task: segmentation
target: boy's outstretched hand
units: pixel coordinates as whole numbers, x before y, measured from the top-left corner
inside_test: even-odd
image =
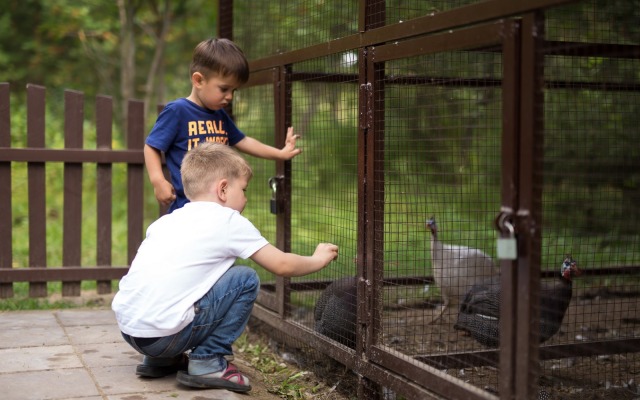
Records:
[[[300,135],[295,134],[293,127],[288,127],[287,134],[284,148],[281,150],[286,160],[289,160],[301,153],[302,150],[300,148],[296,148],[296,142],[300,137]]]
[[[321,243],[318,244],[314,253],[312,257],[316,257],[320,258],[325,266],[338,257],[338,246],[330,243]]]
[[[287,277],[292,277],[303,276],[320,270],[338,257],[338,246],[328,243],[319,243],[311,256],[304,256],[293,253],[284,252],[270,244],[264,246],[253,254],[250,258],[255,262],[276,275]]]

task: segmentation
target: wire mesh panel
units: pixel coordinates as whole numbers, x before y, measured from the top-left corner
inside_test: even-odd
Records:
[[[357,32],[358,0],[333,2],[318,0],[286,1],[266,1],[234,0],[234,39],[243,49],[246,55],[251,59],[255,59],[307,47],[349,35]]]
[[[550,49],[544,58],[545,82],[544,126],[543,203],[542,268],[553,276],[542,283],[542,293],[550,288],[557,294],[555,302],[541,303],[541,320],[560,314],[562,286],[571,289],[564,296],[570,301],[558,332],[542,345],[541,352],[541,384],[560,399],[588,398],[631,399],[638,397],[637,378],[639,362],[637,337],[640,330],[639,264],[640,260],[640,219],[639,194],[640,152],[637,141],[640,106],[640,60],[637,46],[640,40],[640,12],[633,2],[612,2],[590,1],[547,12],[546,35]],[[572,281],[560,279],[563,259],[569,254],[583,274],[568,273]],[[568,26],[563,22],[569,14],[576,23]]]
[[[234,96],[233,107],[233,114],[239,128],[249,136],[269,145],[275,145],[274,118],[275,120],[273,93],[272,85],[262,85],[238,90]],[[254,157],[245,156],[253,170],[253,177],[247,188],[247,195],[248,203],[243,213],[260,231],[263,236],[269,240],[272,245],[276,243],[275,230],[275,216],[270,213],[271,190],[269,184],[269,179],[275,175],[275,167],[272,161],[262,159]],[[274,275],[262,268],[256,266],[249,260],[244,260],[245,264],[255,266],[262,281],[271,283],[274,279]]]
[[[318,242],[330,242],[340,246],[340,258],[318,273],[293,280],[294,282],[317,281],[329,283],[348,277],[349,281],[325,289],[325,297],[319,305],[321,292],[310,286],[301,286],[309,290],[292,294],[292,306],[299,311],[292,314],[304,324],[349,347],[354,348],[356,295],[355,282],[356,270],[358,206],[357,177],[357,142],[358,92],[357,77],[354,73],[357,61],[352,53],[342,53],[331,57],[308,61],[293,67],[293,123],[302,135],[301,144],[303,151],[295,160],[292,182],[292,251],[304,254],[311,254]],[[321,74],[311,74],[307,71],[326,71]]]
[[[431,1],[417,0],[391,0],[389,1],[381,0],[380,3],[386,3],[386,15],[387,25],[406,21],[410,19],[427,15],[433,15],[441,12],[450,10],[467,5],[480,2],[477,0],[435,0]]]
[[[441,358],[436,361],[432,356],[483,349],[473,339],[456,328],[459,307],[474,284],[496,275],[494,218],[500,207],[500,181],[501,91],[499,84],[502,69],[501,54],[494,52],[473,50],[447,52],[386,62],[384,88],[384,260],[385,299],[382,326],[382,342],[407,355],[438,366],[450,374],[480,387],[497,390],[496,360],[485,360],[490,369]]]

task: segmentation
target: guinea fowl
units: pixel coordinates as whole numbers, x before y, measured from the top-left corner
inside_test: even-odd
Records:
[[[315,331],[355,350],[356,336],[357,294],[357,278],[353,277],[345,277],[333,282],[325,288],[317,302],[314,309]]]
[[[461,304],[455,329],[468,332],[477,342],[489,347],[495,347],[499,345],[499,324],[501,293],[499,276],[496,276],[480,284],[476,285],[469,291]],[[541,285],[540,294],[540,343],[545,342],[558,332],[569,304],[572,297],[572,276],[579,276],[581,272],[578,268],[575,260],[568,256],[563,261],[559,277],[554,282]]]
[[[464,246],[444,244],[438,240],[438,227],[433,216],[425,222],[427,227],[431,232],[431,257],[432,273],[436,284],[439,288],[444,302],[443,306],[432,322],[440,318],[451,302],[458,303],[473,285],[495,275],[496,271],[492,258],[480,250]]]

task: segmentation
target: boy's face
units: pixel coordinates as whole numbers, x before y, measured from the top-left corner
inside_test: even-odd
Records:
[[[224,77],[214,74],[207,78],[197,72],[192,77],[194,100],[199,106],[212,110],[218,110],[223,108],[232,102],[234,92],[239,86],[236,79],[230,76]]]
[[[228,181],[225,194],[226,194],[226,201],[225,206],[233,209],[241,213],[244,209],[247,203],[246,192],[245,194],[248,185],[248,181],[247,177],[239,177],[239,178]]]

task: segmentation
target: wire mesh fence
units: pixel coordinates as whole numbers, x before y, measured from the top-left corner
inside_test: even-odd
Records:
[[[275,315],[257,314],[267,325],[281,327],[270,336],[303,352],[296,360],[310,368],[316,348],[356,373],[347,376],[331,363],[322,373],[359,397],[414,398],[437,395],[449,398],[636,398],[638,313],[639,209],[637,128],[639,102],[640,15],[631,2],[576,1],[534,2],[525,5],[502,1],[474,2],[373,1],[347,2],[285,1],[261,7],[276,17],[268,26],[258,24],[259,14],[248,12],[249,2],[235,1],[234,39],[248,50],[257,70],[273,71],[275,87],[288,83],[285,119],[301,133],[303,153],[291,163],[290,215],[285,218],[286,242],[294,252],[309,253],[320,240],[340,244],[340,260],[315,275],[283,282]],[[249,108],[237,115],[240,126],[254,119]],[[254,37],[277,38],[275,48],[261,45]],[[269,103],[269,88],[260,100],[242,93],[250,102]]]

